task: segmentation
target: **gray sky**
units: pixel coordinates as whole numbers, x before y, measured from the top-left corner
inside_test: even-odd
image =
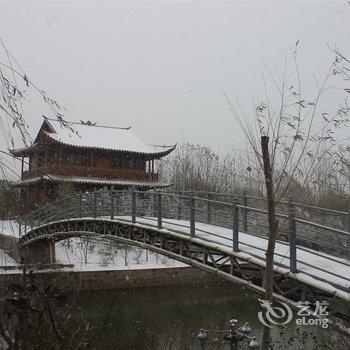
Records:
[[[243,103],[250,102],[251,96],[262,91],[261,77],[259,71],[263,66],[263,60],[279,64],[288,48],[300,39],[300,60],[303,74],[307,75],[324,73],[333,57],[327,49],[326,44],[337,44],[350,54],[349,29],[350,7],[345,1],[333,2],[166,2],[161,3],[147,2],[45,2],[0,2],[0,34],[32,80],[68,108],[66,120],[89,120],[117,126],[133,126],[136,134],[149,143],[168,144],[183,140],[210,146],[224,151],[230,145],[240,145],[242,136],[227,107],[223,93],[224,88],[229,94],[239,96]],[[34,134],[42,120],[41,115],[49,113],[34,100],[27,103],[28,117]]]

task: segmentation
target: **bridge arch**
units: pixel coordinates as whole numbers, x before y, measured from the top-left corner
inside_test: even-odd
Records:
[[[263,293],[263,288],[256,286],[252,286],[252,281],[247,279],[245,271],[262,268],[258,264],[250,262],[248,258],[238,257],[236,253],[212,243],[203,241],[187,235],[144,225],[121,220],[83,218],[85,219],[70,219],[53,222],[37,227],[21,238],[19,243],[22,249],[30,254],[33,263],[42,261],[43,256],[37,255],[38,250],[48,251],[46,263],[54,262],[54,253],[53,244],[62,240],[73,237],[91,236],[107,238],[112,241],[123,243],[158,253],[202,270],[206,272],[234,282]],[[39,261],[34,260],[39,257]]]

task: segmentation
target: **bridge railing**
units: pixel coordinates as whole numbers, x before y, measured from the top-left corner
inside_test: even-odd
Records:
[[[328,273],[327,269],[316,266],[312,261],[320,257],[328,259],[346,267],[350,267],[350,262],[339,258],[345,258],[350,259],[350,233],[339,229],[312,221],[308,221],[297,217],[296,204],[290,201],[286,209],[286,213],[277,213],[279,224],[279,232],[278,237],[279,241],[289,252],[287,260],[285,252],[275,252],[275,264],[285,268],[289,268],[291,272],[296,273],[302,265],[303,273],[312,277],[322,278],[306,271],[305,267],[311,267],[323,273]],[[253,240],[241,239],[242,235],[247,234],[267,238],[268,234],[267,211],[263,209],[240,204],[240,199],[236,197],[232,203],[198,197],[188,193],[187,196],[176,196],[189,199],[193,207],[193,213],[184,217],[189,223],[180,225],[190,229],[190,236],[197,237],[206,232],[206,240],[216,243],[219,237],[222,244],[236,251],[240,248],[260,251],[256,258],[264,260],[266,248],[257,246]],[[232,228],[232,239],[219,233],[213,233],[212,227],[206,229],[195,227],[198,222],[210,223],[220,227]],[[336,277],[350,283],[350,276],[332,274]],[[309,261],[297,256],[297,250],[301,254],[307,253]],[[326,277],[323,282],[330,283]],[[199,210],[198,203],[203,203]]]
[[[242,249],[260,251],[255,257],[264,260],[265,247],[260,247],[255,244],[254,237],[267,238],[269,230],[267,222],[267,211],[264,206],[254,206],[252,200],[257,198],[237,196],[214,196],[210,194],[200,195],[194,192],[176,193],[158,191],[112,190],[96,190],[90,193],[79,193],[47,204],[33,212],[20,222],[20,235],[24,235],[34,228],[48,223],[67,219],[82,218],[121,219],[153,226],[159,229],[167,227],[182,234],[185,229],[190,236],[213,242],[217,242],[235,251]],[[319,219],[318,214],[305,220],[300,203],[288,202],[282,203],[284,209],[277,213],[278,221],[278,239],[289,251],[289,262],[285,262],[285,255],[279,252],[275,253],[275,264],[288,268],[293,272],[298,272],[298,265],[308,263],[297,258],[297,250],[320,256],[330,253],[337,262],[350,266],[348,261],[338,258],[350,258],[350,239],[349,226],[344,229],[336,225],[330,225]],[[343,216],[348,213],[330,210],[328,212]],[[231,235],[223,234],[221,228],[230,229]],[[317,207],[308,210],[321,210]]]
[[[307,220],[311,218],[316,222],[331,226],[350,233],[350,210],[344,211],[327,208],[315,205],[311,205],[294,201],[293,202],[298,217]],[[231,203],[234,198],[239,198],[241,205],[259,208],[266,208],[266,198],[262,197],[249,195],[245,193],[229,194],[217,192],[195,191],[181,190],[176,193],[186,194],[193,192],[196,197],[206,198]],[[292,199],[287,200],[283,200],[277,201],[277,211],[283,213],[287,214],[289,205]]]
[[[350,212],[336,210],[298,203],[290,201],[281,201],[277,203],[277,209],[280,214],[289,215],[290,206],[293,205],[294,215],[298,218],[297,229],[298,235],[303,243],[313,249],[316,245],[320,250],[348,258],[349,238],[347,234],[350,232]],[[227,201],[229,197],[230,199],[238,198],[242,208],[241,213],[243,227],[240,229],[253,235],[257,230],[260,234],[268,235],[268,229],[266,215],[266,199],[260,197],[244,195],[234,196],[222,195],[218,193],[209,194],[201,193],[202,197],[214,196],[222,201]],[[287,240],[288,232],[282,232],[281,239]],[[330,233],[333,242],[330,245]],[[258,208],[263,211],[256,210]]]

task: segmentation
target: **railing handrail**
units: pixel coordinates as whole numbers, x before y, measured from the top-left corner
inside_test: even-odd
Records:
[[[185,193],[191,192],[200,194],[200,193],[213,195],[218,196],[229,197],[233,198],[236,197],[241,198],[245,197],[249,199],[253,199],[257,200],[266,201],[266,197],[249,195],[244,193],[236,194],[230,194],[218,192],[205,191],[187,190],[178,190],[174,192],[178,192]],[[312,204],[306,204],[294,201],[292,201],[292,203],[296,206],[303,207],[308,209],[324,211],[340,215],[348,215],[349,213],[348,211],[344,211],[323,207],[322,207]],[[278,200],[277,199],[276,204],[280,204],[289,205],[291,202],[290,200],[285,200],[281,199],[283,200]]]
[[[348,236],[350,237],[350,233],[345,231],[341,230],[331,227],[322,225],[318,223],[309,221],[302,219],[296,218],[296,221],[301,223],[319,228],[326,230],[329,230],[334,232],[337,233]]]

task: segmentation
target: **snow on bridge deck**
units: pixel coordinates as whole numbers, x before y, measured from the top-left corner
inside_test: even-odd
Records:
[[[288,274],[299,281],[312,285],[329,292],[349,298],[350,294],[350,260],[337,257],[300,246],[297,246],[297,266],[299,271],[296,275],[289,272],[289,243],[278,241],[275,247],[275,271]],[[247,258],[253,262],[264,263],[266,252],[268,242],[266,238],[240,232],[239,235],[239,256],[246,260]],[[219,247],[232,251],[232,229],[225,228],[204,223],[196,222],[196,226],[195,237],[211,243],[216,243]],[[163,229],[170,231],[190,235],[189,221],[164,218],[162,222]],[[137,217],[137,224],[157,226],[157,218]],[[119,216],[114,219],[119,220],[131,221],[131,216]],[[339,285],[340,289],[333,285]]]

